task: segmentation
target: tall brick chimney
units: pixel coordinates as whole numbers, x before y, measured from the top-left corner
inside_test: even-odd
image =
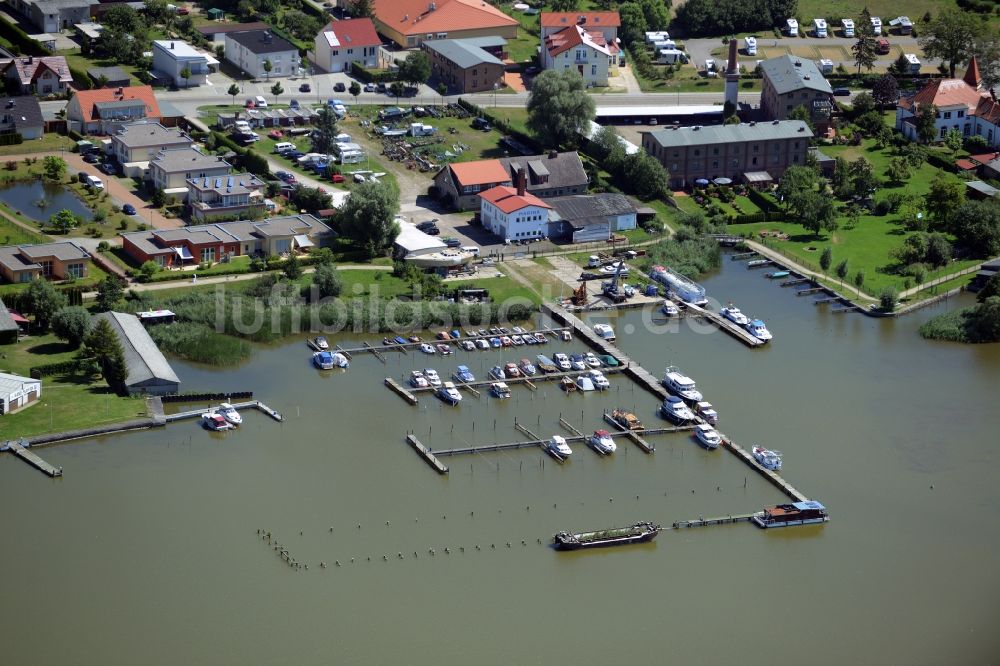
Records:
[[[526,173],[523,167],[518,170],[517,175],[517,192],[518,196],[523,196],[526,192]]]

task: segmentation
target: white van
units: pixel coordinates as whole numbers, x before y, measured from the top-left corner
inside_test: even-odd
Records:
[[[757,41],[755,37],[751,36],[747,36],[744,41],[745,41],[746,54],[749,56],[757,56]]]
[[[465,252],[471,254],[477,258],[480,254],[480,248],[476,246],[462,246],[460,249]]]
[[[871,21],[873,32],[875,36],[881,36],[882,32],[882,22],[880,17],[875,17],[871,17]]]
[[[827,38],[827,23],[825,19],[821,18],[817,18],[813,20],[813,25],[815,37],[820,38]]]
[[[848,18],[843,18],[841,22],[843,33],[844,38],[853,38],[855,35],[854,27],[854,23],[852,19]]]
[[[96,190],[104,190],[104,185],[103,181],[99,178],[95,176],[87,174],[85,182],[88,186]]]
[[[280,142],[275,144],[273,151],[275,153],[280,153],[287,150],[291,150],[295,149],[295,145],[289,142]]]
[[[798,28],[799,28],[797,20],[794,18],[788,18],[786,21],[786,30],[787,34],[791,37],[798,37]]]

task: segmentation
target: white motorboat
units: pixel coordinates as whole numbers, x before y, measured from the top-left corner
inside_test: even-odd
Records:
[[[232,404],[224,402],[219,405],[218,412],[226,421],[234,426],[238,426],[242,424],[243,420],[242,417]]]
[[[544,333],[539,332],[534,334],[536,344],[544,344],[548,342],[548,340]]]
[[[574,354],[569,356],[571,367],[572,369],[582,371],[587,369],[587,364],[585,358],[582,354]]]
[[[614,262],[614,263],[603,266],[598,270],[605,275],[615,275],[617,274],[624,277],[629,275],[629,267],[623,262]]]
[[[459,343],[459,345],[462,349],[466,351],[474,351],[475,347],[474,343],[470,340],[464,340]]]
[[[700,401],[694,406],[694,411],[708,423],[714,425],[718,423],[718,414],[712,405],[712,404],[706,401]]]
[[[594,385],[597,390],[605,390],[609,389],[610,385],[609,381],[601,371],[596,369],[591,369],[589,372],[589,376]]]
[[[430,385],[428,380],[420,370],[413,370],[410,374],[409,384],[415,388],[426,388]]]
[[[520,335],[515,334],[511,338],[514,346],[521,346],[525,344],[523,337]]]
[[[694,420],[694,414],[681,398],[674,396],[670,396],[664,400],[661,406],[661,413],[669,420],[678,426]]]
[[[600,453],[606,455],[610,454],[616,451],[616,445],[613,439],[610,435],[609,431],[603,430],[595,430],[593,434],[588,440],[591,446]]]
[[[503,380],[507,378],[502,367],[499,365],[494,365],[489,372],[489,376],[495,379],[499,380]]]
[[[349,367],[350,363],[346,355],[342,353],[338,352],[333,352],[331,356],[332,363],[335,367],[345,369]]]
[[[752,446],[752,453],[757,462],[767,469],[773,471],[780,471],[782,467],[782,454],[778,451],[773,451],[759,445]]]
[[[572,366],[569,359],[567,355],[563,353],[557,353],[553,355],[553,360],[560,371],[568,371],[572,369]]]
[[[572,340],[572,336],[569,330],[562,330],[560,336],[561,340],[565,342],[568,342]]]
[[[584,359],[587,366],[591,368],[600,368],[602,364],[600,360],[592,352],[588,352],[584,355]]]
[[[511,391],[505,382],[496,382],[491,384],[490,391],[493,396],[499,399],[506,399],[511,397]]]
[[[521,360],[518,367],[525,377],[530,377],[536,375],[538,371],[536,367],[526,358]]]
[[[738,308],[730,304],[728,307],[724,307],[720,309],[720,314],[727,319],[739,326],[744,327],[750,322],[746,315],[741,312]]]
[[[585,375],[582,375],[576,378],[576,384],[579,390],[586,392],[593,391],[595,390],[595,386],[593,381],[590,377]]]
[[[428,343],[422,343],[419,348],[421,352],[430,355],[436,355],[436,350],[432,345]]]
[[[314,338],[313,343],[317,350],[322,351],[329,349],[329,344],[326,338],[322,336],[317,336],[319,337]]]
[[[565,438],[558,435],[553,435],[546,447],[552,452],[559,456],[564,458],[572,455],[572,450],[566,442]]]
[[[616,338],[614,330],[609,324],[600,323],[593,326],[593,330],[597,335],[603,339],[611,342],[615,341]]]
[[[773,336],[766,327],[764,321],[759,319],[753,319],[747,323],[744,327],[749,333],[760,340],[767,342],[771,340]]]
[[[490,348],[489,341],[483,338],[475,340],[475,345],[477,349],[483,350],[487,350]]]
[[[230,423],[221,415],[215,412],[202,413],[202,423],[207,428],[214,431],[222,431],[232,429],[234,426]]]
[[[664,315],[669,316],[679,316],[679,309],[673,301],[666,299],[661,306],[661,311]]]
[[[461,401],[462,397],[459,391],[452,382],[445,382],[436,392],[439,398],[452,405],[456,405]]]
[[[717,449],[721,442],[721,437],[717,431],[709,425],[705,424],[699,424],[695,430],[695,437],[700,443],[708,449]]]
[[[437,371],[432,368],[427,368],[423,370],[423,377],[427,380],[428,384],[434,387],[439,387],[442,383]]]
[[[702,394],[697,390],[694,380],[681,373],[675,366],[670,366],[666,368],[663,384],[673,393],[679,396],[689,402],[695,403],[701,401],[703,398]]]

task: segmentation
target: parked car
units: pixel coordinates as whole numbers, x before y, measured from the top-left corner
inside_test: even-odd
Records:
[[[274,139],[279,139],[283,137],[283,132],[280,130],[270,130],[272,131],[268,132],[268,137]]]
[[[331,181],[334,183],[341,183],[345,182],[345,177],[341,174],[335,173],[331,175]]]
[[[266,99],[262,96],[258,95],[253,100],[256,108],[267,108],[268,106]]]
[[[435,227],[439,219],[432,219],[430,220],[424,221],[417,224],[416,227],[417,229],[422,231],[428,228]]]
[[[245,106],[247,109],[251,109],[255,108],[255,103],[254,99],[251,98],[246,100]]]
[[[122,207],[122,212],[127,215],[135,215],[137,211],[133,205],[125,203]]]
[[[426,235],[436,236],[440,235],[440,231],[438,227],[434,226],[425,229],[421,229]]]
[[[835,96],[850,96],[851,92],[849,88],[843,87],[836,87],[838,88],[833,88],[832,93]]]
[[[365,84],[363,88],[364,92],[373,93],[371,92],[376,92],[376,85],[370,82]]]
[[[115,167],[109,163],[105,163],[100,165],[99,169],[104,173],[108,175],[115,175],[116,171]]]
[[[376,87],[378,92],[383,94],[387,92],[387,87],[385,83],[378,83]]]
[[[306,93],[307,93],[311,92],[311,85],[308,83],[302,83],[299,87],[299,92]]]
[[[472,122],[472,127],[475,129],[485,131],[489,131],[491,127],[488,121],[484,118],[480,117],[475,117]]]
[[[283,158],[284,157],[293,161],[294,161],[306,154],[296,149],[295,150],[289,151],[283,154]]]
[[[459,239],[451,237],[446,237],[442,239],[445,243],[448,248],[454,248],[461,247],[461,242]]]
[[[342,82],[338,82],[334,84],[333,89],[336,92],[344,92],[346,91],[346,87],[344,83]]]
[[[98,163],[100,160],[99,156],[95,153],[91,152],[84,155],[83,159],[86,163],[93,164]]]

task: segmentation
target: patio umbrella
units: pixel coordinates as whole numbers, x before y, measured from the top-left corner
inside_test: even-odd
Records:
[[[695,180],[695,185],[700,186],[707,186],[710,182],[706,179],[702,178]]]
[[[724,185],[728,185],[732,184],[732,180],[725,177],[715,178],[714,183],[717,185],[723,186]]]

